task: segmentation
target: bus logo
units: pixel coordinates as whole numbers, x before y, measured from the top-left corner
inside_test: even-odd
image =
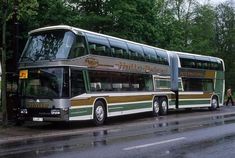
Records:
[[[86,64],[87,62],[88,67],[97,68],[95,67],[99,66],[99,63],[96,59],[92,58],[88,58],[86,59],[85,60]]]

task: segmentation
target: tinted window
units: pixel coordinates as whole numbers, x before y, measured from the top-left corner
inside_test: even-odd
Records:
[[[127,46],[125,42],[113,39],[109,39],[111,50],[112,56],[115,57],[129,59],[129,54],[127,50]]]
[[[68,68],[56,67],[58,68],[45,68],[29,69],[28,72],[28,77],[20,80],[20,92],[21,96],[27,97],[38,98],[53,98],[68,97],[69,87],[69,81]]]
[[[101,55],[106,56],[111,56],[110,50],[109,47],[109,43],[106,37],[103,37],[98,35],[87,33],[86,34],[88,41],[88,43],[89,47],[88,45],[91,54]]]
[[[134,60],[145,61],[145,60],[142,47],[140,45],[129,43],[127,43],[129,49],[130,55],[130,59]]]
[[[73,70],[72,68],[71,73],[71,93],[72,97],[75,96],[79,95],[85,92],[85,88],[83,74],[81,70]]]
[[[85,40],[85,37],[81,36],[77,36],[76,40],[73,45],[70,52],[69,57],[70,58],[74,58],[82,56],[87,54],[87,48]]]
[[[152,78],[151,75],[137,74],[122,73],[114,72],[104,72],[90,71],[89,73],[91,86],[91,90],[94,92],[99,91],[149,91],[153,90]]]
[[[168,61],[168,57],[167,52],[159,49],[155,49],[155,50],[157,54],[157,59],[159,64],[163,64],[168,65],[169,64]]]
[[[183,81],[184,91],[213,91],[213,80],[211,79],[206,79],[190,78],[183,78]]]
[[[147,62],[157,63],[157,58],[155,50],[151,48],[143,46],[145,47],[143,47],[145,59]]]
[[[180,58],[181,66],[182,67],[192,68],[196,68],[196,63],[194,59],[192,59]]]
[[[89,73],[90,81],[91,91],[110,91],[112,90],[111,81],[110,74],[107,72],[94,71],[90,71]]]
[[[65,59],[67,58],[72,46],[76,40],[76,37],[74,33],[70,31],[62,30],[54,30],[52,31],[46,31],[35,33],[30,36],[28,41],[25,47],[21,61],[31,61],[44,60]]]

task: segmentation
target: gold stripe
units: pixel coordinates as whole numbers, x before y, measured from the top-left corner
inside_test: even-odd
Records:
[[[119,103],[132,102],[145,101],[152,100],[152,95],[144,95],[142,96],[119,96],[107,97],[103,97],[107,100],[108,104]],[[84,99],[71,100],[71,106],[77,106],[92,105],[94,102],[96,98],[100,98],[98,97],[90,97],[92,98]]]
[[[92,105],[94,101],[96,98],[95,97],[91,97],[93,98],[83,99],[71,100],[71,106],[81,106],[88,105]]]

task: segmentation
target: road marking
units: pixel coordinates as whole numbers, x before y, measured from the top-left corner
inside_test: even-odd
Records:
[[[153,143],[140,145],[131,147],[124,148],[123,150],[127,151],[130,150],[142,148],[150,147],[151,146],[163,144],[172,142],[177,141],[183,140],[187,138],[184,137],[180,137],[178,138],[167,140],[162,141]]]

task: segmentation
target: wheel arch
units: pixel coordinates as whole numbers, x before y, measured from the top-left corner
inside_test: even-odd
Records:
[[[107,101],[105,97],[98,97],[94,100],[92,108],[92,119],[94,119],[94,115],[93,117],[95,104],[97,101],[101,101],[104,105],[106,114],[106,118],[108,115],[108,109],[107,104],[108,106]]]

